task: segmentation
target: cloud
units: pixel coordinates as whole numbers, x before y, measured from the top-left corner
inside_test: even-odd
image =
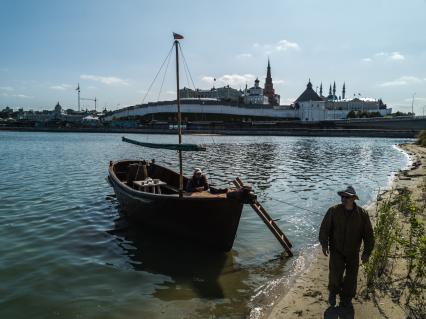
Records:
[[[405,57],[401,54],[398,52],[392,52],[389,57],[390,60],[397,60],[395,61],[401,60],[405,60]]]
[[[0,90],[7,91],[14,91],[14,88],[9,86],[4,86],[6,87],[0,87]]]
[[[296,50],[300,50],[300,46],[297,43],[288,41],[289,40],[280,40],[276,46],[277,47],[275,47],[277,51],[286,51],[291,49]]]
[[[250,53],[243,53],[236,55],[237,60],[238,59],[251,58],[252,56],[252,54]]]
[[[80,76],[80,78],[86,80],[90,80],[102,83],[106,85],[114,86],[115,85],[122,86],[129,85],[128,81],[117,77],[111,76],[107,76],[89,75],[84,74]]]
[[[73,88],[73,86],[68,84],[62,84],[58,85],[50,86],[49,88],[53,90],[63,90],[61,91],[67,90],[71,88]]]
[[[28,96],[24,94],[9,94],[4,92],[0,95],[6,97],[10,97],[26,99],[30,99],[34,98],[32,96]]]
[[[15,95],[11,95],[14,97],[26,99],[30,99],[34,98],[32,96],[28,96],[23,94],[17,94]]]
[[[263,44],[255,43],[253,44],[253,48],[262,50],[264,54],[271,54],[275,52],[283,52],[292,50],[294,51],[298,51],[301,49],[298,43],[289,41],[285,39],[284,39],[272,44]]]
[[[165,92],[167,93],[165,94],[172,95],[176,95],[176,91],[170,90]]]
[[[401,76],[400,78],[390,81],[385,82],[380,84],[379,86],[384,87],[403,86],[408,85],[417,84],[422,82],[422,79],[412,76]]]
[[[399,52],[397,51],[393,51],[395,52],[381,52],[375,53],[373,57],[368,57],[361,60],[364,62],[372,62],[374,57],[375,60],[384,59],[387,61],[401,61],[405,60],[405,56]]]
[[[225,85],[230,85],[230,86],[235,88],[241,86],[245,86],[246,83],[250,85],[250,83],[253,83],[255,79],[255,76],[251,74],[242,74],[244,75],[236,74],[226,74],[224,75],[219,77],[215,79],[214,77],[210,76],[204,76],[200,79],[204,82],[212,86],[216,81],[216,85],[220,86]]]
[[[288,83],[284,80],[273,80],[273,84],[276,85],[274,84],[278,85],[282,84],[286,84]]]

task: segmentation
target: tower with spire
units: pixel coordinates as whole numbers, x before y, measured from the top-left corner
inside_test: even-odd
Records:
[[[334,80],[333,87],[333,97],[337,96],[336,95],[336,84]]]
[[[264,96],[268,96],[268,103],[271,105],[279,105],[279,98],[275,93],[275,89],[274,91],[271,73],[270,61],[268,57],[267,76],[266,74],[265,84],[263,92]]]
[[[320,88],[320,97],[323,97],[323,90],[322,83],[321,81]]]
[[[342,98],[344,101],[345,97],[346,90],[345,87],[345,83],[343,84],[342,93]]]

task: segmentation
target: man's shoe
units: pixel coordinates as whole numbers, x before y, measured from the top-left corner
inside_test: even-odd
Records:
[[[331,293],[329,295],[328,302],[333,308],[336,304],[336,295],[335,293]]]

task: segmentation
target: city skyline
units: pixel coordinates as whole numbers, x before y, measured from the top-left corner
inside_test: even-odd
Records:
[[[229,85],[237,89],[252,85],[257,76],[264,87],[267,61],[270,57],[273,82],[276,93],[281,95],[281,104],[290,104],[301,94],[310,78],[314,89],[322,85],[325,92],[335,81],[338,93],[345,82],[347,97],[358,96],[381,99],[396,111],[410,112],[414,95],[414,111],[421,116],[426,104],[426,44],[419,40],[419,31],[426,27],[423,17],[426,7],[425,0],[414,0],[409,3],[390,1],[343,3],[336,1],[315,2],[311,1],[267,1],[261,5],[254,1],[202,3],[192,1],[152,3],[126,1],[119,4],[109,1],[59,3],[48,1],[17,3],[7,0],[0,3],[0,32],[2,43],[0,54],[0,107],[21,107],[37,110],[53,107],[58,101],[66,108],[77,108],[76,84],[80,83],[82,98],[98,98],[98,108],[115,109],[129,105],[141,103],[151,82],[172,45],[172,32],[180,33],[186,38],[181,42],[196,88]],[[176,92],[172,62],[161,93],[155,86],[146,101],[174,99]],[[193,86],[181,73],[181,86]],[[91,101],[84,101],[82,108],[93,107]]]

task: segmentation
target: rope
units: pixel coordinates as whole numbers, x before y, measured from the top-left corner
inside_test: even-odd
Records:
[[[317,211],[313,211],[309,209],[299,206],[293,204],[285,201],[270,197],[266,197],[266,199],[268,199],[274,201],[280,202],[296,208],[300,209],[316,214],[323,214]]]
[[[143,104],[151,89],[158,76],[162,69],[166,61],[170,56],[172,52],[174,45],[175,44],[173,44],[168,54],[162,64],[155,77],[151,83],[149,87],[147,92],[142,100],[142,104]]]
[[[194,82],[192,78],[192,76],[186,61],[181,44],[179,42],[179,45],[182,57],[183,57],[184,64],[187,69],[192,83],[194,89],[195,91],[195,86]]]
[[[168,60],[164,74],[161,85],[158,95],[157,100],[161,99],[160,98],[160,97],[162,90],[165,79],[168,69],[171,59],[171,58],[168,59]],[[170,57],[170,53],[169,56]]]

